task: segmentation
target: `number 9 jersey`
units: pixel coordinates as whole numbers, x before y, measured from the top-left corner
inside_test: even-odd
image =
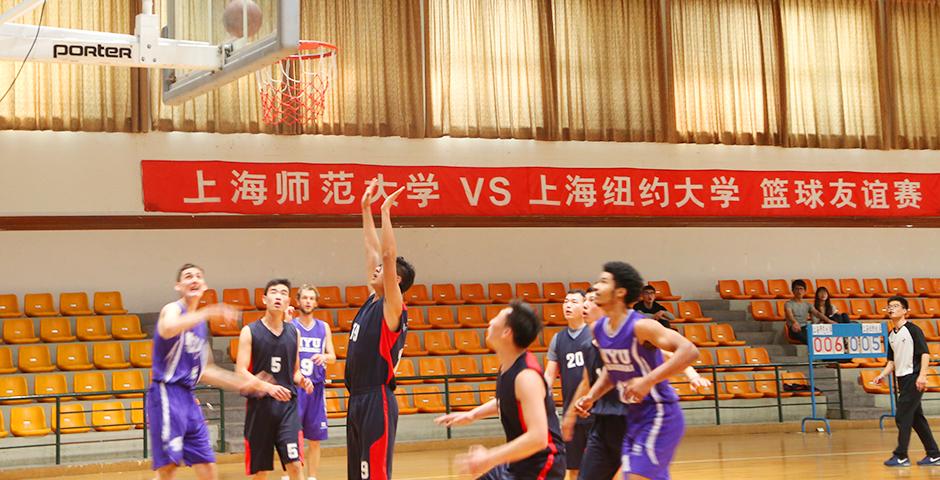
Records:
[[[314,391],[308,395],[302,388],[297,389],[298,414],[300,418],[304,438],[314,441],[320,441],[328,439],[328,427],[325,394],[325,365],[316,365],[313,356],[325,353],[326,339],[330,327],[324,322],[315,318],[309,329],[296,317],[292,322],[297,329],[299,344],[299,364],[301,374],[309,379],[313,383]]]

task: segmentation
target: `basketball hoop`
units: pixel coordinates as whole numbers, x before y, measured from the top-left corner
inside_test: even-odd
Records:
[[[298,53],[291,55],[266,68],[257,71],[256,75],[261,102],[263,122],[272,125],[293,125],[319,122],[325,108],[326,96],[332,85],[332,80],[336,67],[337,46],[323,42],[303,40],[299,42]]]

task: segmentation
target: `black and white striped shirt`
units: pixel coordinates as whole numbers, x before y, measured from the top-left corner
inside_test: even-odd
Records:
[[[894,362],[894,369],[896,377],[901,377],[913,374],[919,374],[921,367],[921,358],[923,354],[929,353],[925,337],[922,330],[917,326],[907,321],[900,327],[891,331],[888,337],[888,358]]]

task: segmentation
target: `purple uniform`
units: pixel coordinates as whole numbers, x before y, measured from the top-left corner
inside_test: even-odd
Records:
[[[184,462],[188,465],[215,462],[214,452],[211,446],[209,433],[201,410],[195,399],[193,391],[208,360],[208,327],[203,323],[167,340],[155,334],[153,341],[152,366],[152,382],[147,393],[147,418],[149,425],[154,470],[170,464],[178,465]],[[186,306],[180,301],[181,314],[186,314]]]
[[[602,358],[609,375],[619,393],[620,400],[627,404],[627,432],[624,438],[621,453],[622,468],[625,478],[631,473],[653,479],[669,479],[669,465],[684,432],[684,421],[677,394],[667,381],[660,382],[651,389],[649,395],[637,403],[626,402],[623,393],[628,381],[647,374],[663,363],[662,353],[658,348],[638,343],[634,333],[635,324],[646,317],[632,310],[616,331],[611,331],[608,316],[601,319],[594,325],[594,334]]]
[[[310,379],[314,387],[313,393],[307,394],[303,389],[298,389],[298,411],[305,439],[319,441],[328,439],[328,429],[325,400],[325,366],[317,366],[311,358],[315,355],[325,353],[327,327],[326,323],[320,320],[314,319],[314,323],[310,329],[306,329],[299,319],[295,318],[293,322],[299,334],[299,346],[300,370],[303,375]]]

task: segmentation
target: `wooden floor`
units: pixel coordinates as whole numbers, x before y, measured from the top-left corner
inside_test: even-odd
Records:
[[[883,432],[877,429],[847,430],[835,430],[831,437],[821,433],[772,433],[729,435],[698,435],[688,437],[684,440],[672,469],[672,479],[749,479],[802,479],[888,479],[893,478],[916,479],[940,478],[940,467],[917,467],[890,469],[881,465],[894,447],[896,431],[892,428]],[[464,449],[450,449],[419,452],[404,452],[396,455],[394,474],[395,480],[438,480],[463,478],[452,473],[451,462],[453,456]],[[325,457],[318,478],[322,480],[345,479],[345,456]],[[151,479],[153,475],[145,469],[123,473],[94,474],[57,476],[57,478],[82,479],[119,478],[123,480]],[[244,478],[243,463],[223,463],[219,465],[221,479]],[[912,440],[911,458],[915,462],[925,454],[915,434]],[[181,469],[179,478],[188,479],[195,478],[189,469]],[[275,480],[280,479],[280,472],[268,476]]]

